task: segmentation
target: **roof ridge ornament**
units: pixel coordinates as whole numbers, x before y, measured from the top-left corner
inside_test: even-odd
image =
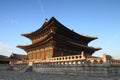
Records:
[[[48,19],[46,17],[45,22],[48,22]]]

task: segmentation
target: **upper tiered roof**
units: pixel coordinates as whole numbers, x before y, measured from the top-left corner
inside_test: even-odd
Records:
[[[70,29],[66,27],[58,21],[53,17],[48,21],[49,20],[45,20],[44,25],[43,23],[42,27],[35,31],[34,32],[22,34],[22,36],[24,36],[30,39],[34,36],[35,36],[45,31],[48,27],[53,27],[50,25],[54,25],[54,27],[59,28],[58,30],[63,32],[67,34],[68,32],[71,36],[71,33],[73,36],[73,34],[78,37],[82,39],[84,39],[88,40],[88,42],[92,40],[97,39],[97,37],[89,36],[87,36],[80,34],[77,33],[72,30],[70,30]]]
[[[51,41],[51,45],[55,47],[59,47],[64,48],[71,50],[73,49],[74,50],[79,51],[80,49],[85,50],[92,51],[92,52],[102,49],[100,48],[89,47],[88,44],[89,42],[95,39],[97,39],[97,37],[94,37],[82,35],[75,32],[66,27],[58,21],[53,17],[49,20],[46,19],[43,25],[42,26],[42,27],[35,31],[30,33],[22,34],[22,36],[24,36],[28,38],[33,41],[34,39],[34,37],[44,34],[45,36],[47,33],[47,37],[46,35],[43,39],[37,41],[37,42],[27,45],[20,45],[16,46],[19,47],[25,50],[25,51],[29,49],[32,49],[39,46],[39,47],[43,47],[48,46]]]

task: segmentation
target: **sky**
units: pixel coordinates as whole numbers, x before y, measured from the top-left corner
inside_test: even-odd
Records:
[[[10,56],[12,53],[25,54],[27,53],[21,49],[15,47],[20,44],[31,44],[31,41],[27,38],[20,35],[23,33],[32,32],[40,28],[44,22],[46,17],[47,18],[49,19],[53,16],[60,22],[67,27],[74,30],[77,33],[91,36],[95,36],[99,38],[89,43],[89,46],[97,47],[101,47],[103,49],[94,53],[94,56],[99,56],[101,57],[103,53],[105,53],[109,55],[111,55],[115,58],[120,58],[120,0],[0,0],[0,55],[3,55]]]

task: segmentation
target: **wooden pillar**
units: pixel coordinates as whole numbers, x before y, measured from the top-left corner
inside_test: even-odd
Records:
[[[41,60],[41,51],[39,51],[39,54]]]
[[[36,52],[36,58],[37,60],[37,56],[38,52]]]
[[[29,59],[29,54],[27,52],[27,59]]]
[[[46,50],[44,48],[44,60],[46,60]]]
[[[52,58],[54,55],[54,48],[50,49],[52,50]]]
[[[44,57],[44,55],[43,57],[44,53],[43,54],[44,50],[42,50],[41,53],[41,58],[43,61]]]
[[[32,53],[32,60],[33,58],[33,51]]]
[[[63,58],[64,54],[64,51],[61,51],[61,55]]]
[[[33,54],[33,60],[34,58],[34,52]]]
[[[31,60],[32,58],[32,54],[31,56],[32,52],[31,54],[30,52],[29,57],[28,59]]]
[[[36,56],[36,53],[32,54],[34,55],[34,60]]]
[[[36,60],[37,58],[37,53],[39,52],[36,52],[35,57]]]

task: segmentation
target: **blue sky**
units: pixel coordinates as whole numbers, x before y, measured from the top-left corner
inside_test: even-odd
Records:
[[[106,53],[113,56],[113,57],[120,58],[120,10],[120,0],[0,0],[0,55],[7,55],[9,56],[12,52],[21,54],[25,54],[26,53],[22,50],[15,47],[19,44],[31,44],[30,40],[20,35],[23,33],[30,32],[31,32],[36,30],[41,27],[41,26],[47,17],[49,19],[53,16],[59,21],[66,26],[71,29],[81,34],[92,36],[96,36],[99,38],[95,40],[91,42],[90,42],[89,46],[101,47],[103,49],[94,53],[95,56],[102,56],[103,53]]]

